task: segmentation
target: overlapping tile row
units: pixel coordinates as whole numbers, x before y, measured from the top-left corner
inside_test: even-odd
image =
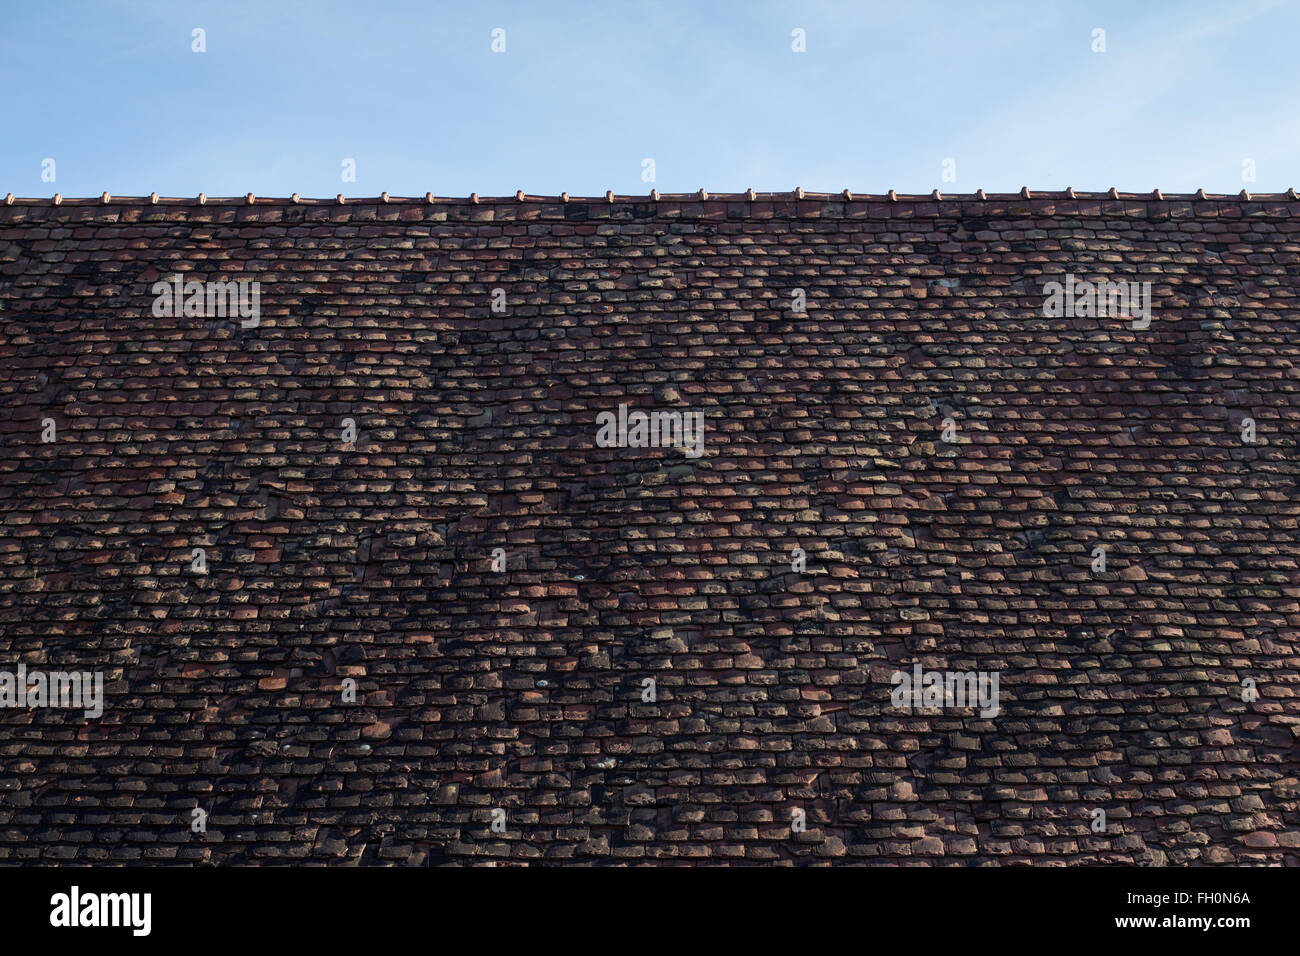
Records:
[[[0,708],[0,863],[442,864],[446,863],[1295,864],[1300,860],[1300,474],[1296,446],[1300,381],[1300,202],[991,197],[984,202],[721,201],[278,205],[18,203],[0,208],[0,670],[102,670],[106,683],[102,717],[56,708]],[[1068,274],[1152,282],[1151,328],[1117,317],[1044,318],[1044,283]],[[926,668],[999,673],[1000,713],[891,707],[891,673]],[[619,407],[703,412],[705,453],[597,446],[597,415]],[[259,281],[260,322],[153,314],[154,283],[172,276]],[[193,548],[205,549],[207,574],[192,571]],[[1108,548],[1107,571],[1091,568],[1096,546]]]

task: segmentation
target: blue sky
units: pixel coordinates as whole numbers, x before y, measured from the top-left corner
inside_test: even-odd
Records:
[[[336,195],[507,195],[520,188],[536,194],[769,190],[963,192],[1061,188],[1233,192],[1300,189],[1298,8],[1285,0],[1074,2],[710,2],[706,0],[539,1],[457,3],[311,0],[85,0],[8,4],[0,46],[5,115],[0,131],[0,191],[25,196],[141,195]],[[194,27],[206,31],[206,53],[191,52]],[[506,53],[491,52],[493,29],[505,29]],[[343,159],[356,162],[356,183],[341,181]],[[792,52],[794,29],[806,31],[806,53]],[[1095,28],[1105,29],[1106,52],[1093,53]],[[41,181],[46,158],[55,159],[55,182]],[[1257,181],[1242,181],[1245,159],[1254,161]],[[655,162],[655,183],[641,178],[646,158]],[[953,160],[954,181],[943,180],[945,158]]]

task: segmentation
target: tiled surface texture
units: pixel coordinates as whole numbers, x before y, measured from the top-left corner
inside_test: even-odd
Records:
[[[56,708],[0,710],[0,863],[845,863],[949,865],[1031,863],[1295,864],[1300,861],[1300,464],[1300,203],[1286,198],[804,197],[374,202],[18,201],[0,210],[0,670],[102,670],[106,680],[102,718]],[[999,673],[1002,710],[989,719],[966,707],[902,712],[890,705],[892,672],[922,667]],[[1151,328],[1117,317],[1044,318],[1044,282],[1067,274],[1152,282]],[[596,447],[596,415],[619,406],[704,413],[704,454]],[[171,276],[259,281],[261,322],[152,315],[153,283]],[[192,808],[207,812],[207,833],[192,832]],[[205,549],[208,573],[192,571],[193,548]],[[1107,571],[1091,569],[1096,546],[1107,548]]]

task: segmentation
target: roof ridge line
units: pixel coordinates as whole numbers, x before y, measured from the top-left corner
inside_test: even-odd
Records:
[[[473,193],[467,197],[439,197],[428,191],[424,196],[393,196],[386,192],[374,197],[306,198],[295,192],[290,197],[260,197],[251,192],[241,196],[211,197],[201,192],[195,197],[162,197],[156,192],[146,196],[116,196],[106,191],[97,197],[65,197],[57,193],[50,197],[18,197],[8,192],[4,205],[193,205],[314,205],[427,204],[431,205],[540,203],[563,205],[576,204],[718,202],[772,202],[776,201],[860,203],[917,202],[947,203],[956,201],[979,202],[1063,200],[1080,201],[1107,200],[1180,202],[1205,201],[1280,202],[1300,199],[1294,186],[1278,193],[1251,193],[1243,188],[1239,193],[1207,194],[1202,188],[1193,193],[1165,193],[1158,189],[1141,192],[1121,192],[1114,186],[1105,191],[1081,192],[1070,187],[1057,191],[1039,191],[1024,187],[1016,193],[987,193],[982,188],[972,193],[942,193],[937,189],[929,193],[899,194],[891,190],[884,194],[858,193],[845,189],[832,192],[810,192],[799,188],[786,192],[761,192],[715,193],[703,189],[687,193],[614,194],[611,190],[601,196],[579,197],[563,193],[556,196],[525,193],[522,189],[510,196],[488,197]]]

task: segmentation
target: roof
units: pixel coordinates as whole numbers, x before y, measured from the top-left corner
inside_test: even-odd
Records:
[[[1294,194],[1226,196],[1024,192],[1015,195],[903,197],[801,193],[521,199],[14,199],[0,206],[0,671],[103,673],[103,715],[62,707],[0,708],[0,862],[651,863],[1299,863],[1300,536],[1296,423],[1300,421],[1300,226]],[[1044,313],[1049,283],[1150,282],[1150,326],[1123,314]],[[700,414],[702,446],[608,447],[599,431],[623,412]],[[895,698],[917,668],[999,682],[998,710]],[[172,309],[196,281],[242,280],[260,288],[256,322]]]

